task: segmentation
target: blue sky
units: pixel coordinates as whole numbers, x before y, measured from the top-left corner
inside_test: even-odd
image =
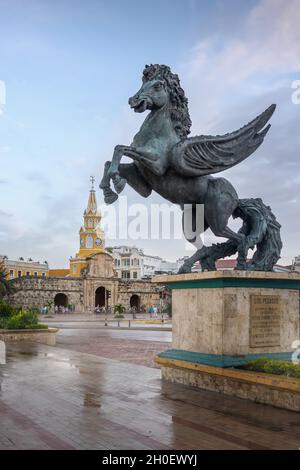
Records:
[[[261,197],[272,207],[283,227],[284,246],[282,263],[288,263],[300,250],[299,192],[300,182],[298,158],[300,147],[299,136],[300,106],[291,103],[291,82],[300,78],[300,5],[298,0],[216,0],[210,1],[188,0],[111,0],[107,1],[47,0],[32,1],[0,0],[0,79],[6,83],[6,102],[0,117],[0,253],[16,258],[20,256],[49,261],[52,266],[63,267],[78,248],[78,231],[89,188],[89,176],[94,173],[99,181],[104,161],[110,159],[114,144],[129,144],[145,116],[137,116],[130,111],[126,100],[139,88],[142,70],[146,63],[166,63],[179,75],[189,100],[194,134],[227,132],[242,126],[274,101],[279,106],[272,121],[273,127],[264,144],[249,160],[222,175],[233,182],[241,197]],[[148,252],[172,259],[185,254],[184,243],[148,242],[136,242]],[[124,190],[130,201],[144,202],[129,187]],[[102,194],[98,191],[98,202],[102,203]],[[152,200],[156,202],[161,199],[154,196]]]

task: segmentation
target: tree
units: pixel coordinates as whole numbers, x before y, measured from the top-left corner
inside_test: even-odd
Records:
[[[115,317],[123,318],[124,317],[123,314],[125,312],[126,308],[121,304],[116,304],[114,307]]]
[[[2,298],[7,295],[13,292],[15,290],[14,289],[10,280],[7,279],[8,274],[3,260],[1,261],[0,262],[0,298]]]

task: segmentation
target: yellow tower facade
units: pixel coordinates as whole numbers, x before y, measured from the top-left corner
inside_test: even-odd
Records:
[[[86,259],[92,255],[99,253],[105,252],[105,235],[101,228],[101,215],[97,207],[96,194],[94,188],[94,177],[91,177],[92,185],[89,194],[88,203],[83,215],[84,223],[79,232],[79,241],[80,247],[78,252],[75,257],[70,259],[70,277],[78,277],[81,275],[82,271],[87,265]]]

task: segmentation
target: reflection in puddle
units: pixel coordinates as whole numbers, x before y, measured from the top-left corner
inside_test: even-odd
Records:
[[[83,404],[86,407],[94,407],[99,408],[101,407],[100,398],[98,395],[88,392],[86,394],[85,392]]]

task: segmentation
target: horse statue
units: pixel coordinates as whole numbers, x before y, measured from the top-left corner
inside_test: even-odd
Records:
[[[194,263],[200,260],[202,269],[215,270],[215,263],[217,259],[238,254],[236,269],[271,271],[279,258],[282,245],[280,234],[280,226],[270,208],[263,203],[261,199],[240,199],[231,183],[224,178],[216,178],[211,175],[228,169],[248,158],[262,143],[271,125],[266,125],[274,112],[276,105],[272,105],[256,118],[237,131],[219,136],[201,136],[188,137],[192,123],[189,115],[188,102],[177,74],[173,74],[167,65],[145,65],[141,89],[129,99],[129,105],[137,113],[150,111],[130,146],[120,145],[115,146],[112,161],[105,162],[104,173],[100,186],[104,194],[104,199],[107,204],[115,202],[127,183],[143,197],[148,197],[153,190],[169,201],[180,206],[183,211],[183,221],[186,210],[192,211],[192,223],[195,228],[196,208],[198,204],[204,205],[204,231],[210,228],[216,237],[222,237],[229,240],[208,247],[202,246],[181,267],[180,272],[190,272]],[[244,224],[237,233],[229,228],[228,221],[231,216],[241,218]],[[185,237],[197,246],[200,234],[196,231],[191,238]],[[247,262],[248,249],[256,247],[251,263]],[[133,163],[121,163],[122,156],[131,157]],[[115,192],[110,188],[111,180],[114,186]]]

